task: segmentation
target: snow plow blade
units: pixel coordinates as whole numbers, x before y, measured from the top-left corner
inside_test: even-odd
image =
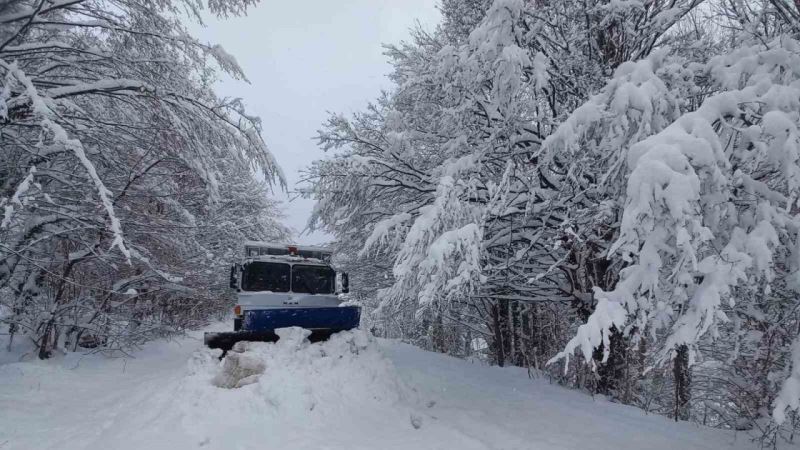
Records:
[[[308,338],[312,343],[328,339],[332,334],[358,327],[360,320],[360,308],[355,305],[345,307],[297,308],[285,308],[254,310],[246,310],[242,319],[242,330],[229,332],[213,332],[205,333],[204,338],[205,345],[210,348],[218,348],[228,352],[236,342],[245,341],[276,342],[280,337],[275,333],[276,329],[295,326],[311,330],[311,334]]]
[[[226,352],[232,348],[236,343],[241,341],[262,342],[275,342],[279,340],[279,336],[272,330],[268,331],[245,331],[223,332],[208,332],[204,334],[204,344],[208,347],[213,349],[218,348]],[[311,342],[319,342],[329,339],[332,334],[343,330],[322,329],[320,330],[312,330],[307,339]]]

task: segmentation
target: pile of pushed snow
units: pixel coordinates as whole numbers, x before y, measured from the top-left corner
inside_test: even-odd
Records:
[[[226,388],[237,388],[257,382],[266,367],[262,359],[256,354],[249,353],[245,354],[250,346],[248,342],[238,342],[224,360],[222,369],[211,382],[216,386]]]
[[[359,330],[336,333],[327,341],[311,344],[307,339],[311,331],[295,327],[276,330],[280,340],[275,343],[259,342],[239,342],[220,363],[215,362],[219,351],[212,350],[202,351],[192,361],[193,373],[201,378],[211,375],[210,384],[217,387],[230,388],[241,388],[252,385],[251,390],[277,408],[282,406],[310,410],[339,402],[343,400],[351,401],[355,398],[363,398],[378,402],[398,402],[407,390],[398,379],[392,364],[383,354],[372,336]]]
[[[373,336],[359,330],[337,333],[325,342],[311,344],[306,338],[310,332],[299,327],[276,330],[281,339],[275,343],[241,342],[221,360],[219,350],[202,349],[195,352],[189,362],[189,373],[179,384],[172,403],[179,405],[178,417],[184,431],[197,437],[197,444],[228,445],[252,443],[246,436],[268,435],[269,439],[261,442],[274,444],[292,442],[297,433],[328,428],[322,436],[332,433],[353,433],[348,427],[356,417],[389,419],[406,429],[417,428],[423,425],[416,411],[417,394],[400,380],[392,363],[384,354]],[[313,445],[305,440],[301,446]]]

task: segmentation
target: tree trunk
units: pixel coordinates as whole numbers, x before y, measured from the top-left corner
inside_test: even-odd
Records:
[[[597,366],[597,373],[598,377],[596,383],[595,392],[599,394],[606,395],[619,399],[619,393],[621,386],[625,381],[626,356],[625,339],[621,332],[614,327],[611,331],[610,342],[609,356],[605,363],[602,362],[604,354],[604,348],[601,346],[596,348],[594,352],[593,357]]]
[[[513,337],[513,351],[512,349],[513,365],[520,367],[525,367],[525,332],[522,321],[522,317],[523,313],[520,302],[516,301],[512,301],[510,306],[511,318],[511,333]]]
[[[440,353],[448,353],[448,349],[446,344],[445,333],[443,322],[441,314],[437,313],[434,318],[433,322],[431,325],[431,338],[433,350]]]
[[[503,367],[505,363],[505,353],[504,349],[505,347],[502,330],[502,321],[501,319],[502,315],[500,311],[501,306],[497,303],[493,303],[490,308],[492,323],[491,329],[493,330],[493,336],[492,349],[494,353],[496,362],[498,366]]]
[[[56,346],[58,342],[58,334],[55,323],[57,318],[54,316],[48,320],[39,342],[39,350],[38,355],[39,359],[47,359],[52,355],[52,351]],[[76,264],[84,258],[77,258],[66,263],[63,272],[58,281],[58,284],[53,302],[53,310],[55,315],[56,307],[61,304],[67,284],[67,280]],[[65,248],[65,256],[67,260],[69,256],[69,252]]]
[[[502,298],[498,303],[498,313],[501,336],[501,341],[505,364],[509,363],[513,364],[513,346],[512,319],[511,314],[510,301]]]
[[[690,394],[691,374],[689,364],[688,346],[684,345],[677,346],[677,353],[673,361],[674,389],[674,417],[675,421],[682,420],[689,420],[690,416]]]

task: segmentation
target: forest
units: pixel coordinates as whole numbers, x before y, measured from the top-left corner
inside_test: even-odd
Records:
[[[247,15],[258,0],[0,0],[0,331],[8,340],[33,342],[38,359],[89,349],[125,354],[147,342],[198,329],[228,314],[235,300],[228,287],[228,269],[246,240],[290,241],[293,233],[284,224],[276,191],[295,189],[316,202],[308,227],[331,234],[335,264],[350,273],[350,301],[363,307],[361,328],[378,337],[401,340],[420,348],[490,365],[522,367],[532,376],[678,421],[749,433],[766,449],[791,440],[800,427],[800,89],[800,2],[785,0],[438,0],[441,22],[433,29],[417,25],[407,41],[385,44],[392,86],[355,114],[332,113],[316,135],[320,158],[304,170],[300,186],[289,186],[265,139],[260,119],[247,111],[244,100],[219,96],[214,87],[220,78],[248,79],[231,54],[190,34],[185,23]]]
[[[800,388],[800,295],[800,162],[798,124],[800,117],[800,5],[787,1],[692,0],[600,1],[442,0],[442,22],[435,31],[416,30],[411,41],[385,47],[395,88],[352,117],[332,114],[317,139],[333,156],[315,163],[306,173],[306,194],[318,201],[311,224],[334,233],[341,263],[350,267],[356,297],[374,309],[369,326],[377,335],[407,340],[429,350],[548,372],[552,380],[679,420],[758,433],[767,442],[790,437],[796,430]]]

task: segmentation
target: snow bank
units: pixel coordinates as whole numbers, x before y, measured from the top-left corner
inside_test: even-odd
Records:
[[[386,418],[389,411],[396,425],[410,430],[423,426],[412,405],[418,404],[415,392],[400,381],[392,364],[383,354],[372,336],[360,330],[337,333],[325,342],[311,344],[306,338],[311,332],[300,328],[276,330],[281,338],[277,343],[241,342],[220,361],[220,350],[200,349],[193,354],[188,364],[188,373],[180,385],[174,401],[184,409],[179,415],[183,429],[199,443],[211,443],[213,448],[234,448],[238,442],[250,442],[249,436],[269,436],[263,444],[295,442],[294,446],[314,448],[314,439],[324,439],[332,433],[354,433],[355,416],[373,416]],[[314,429],[320,430],[302,438],[302,443],[295,440],[304,433],[302,424],[307,424],[309,434]]]
[[[240,388],[253,384],[247,391],[260,403],[264,402],[276,410],[299,409],[304,411],[320,408],[324,411],[335,410],[334,405],[351,402],[355,399],[381,403],[395,403],[408,396],[407,390],[397,378],[391,362],[383,356],[372,336],[360,330],[336,333],[327,341],[311,345],[307,338],[310,334],[310,330],[295,327],[276,330],[281,339],[277,343],[257,342],[240,342],[221,362],[217,361],[219,350],[201,349],[190,361],[190,380],[199,381],[198,386],[205,391],[208,385],[229,388]]]

